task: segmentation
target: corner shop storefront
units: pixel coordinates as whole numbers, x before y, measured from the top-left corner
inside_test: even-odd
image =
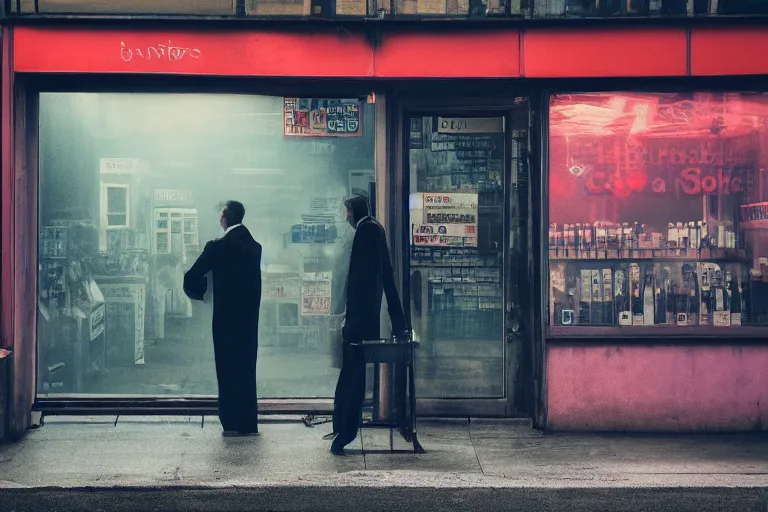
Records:
[[[552,428],[623,429],[753,428],[764,416],[765,349],[760,344],[760,220],[761,186],[761,96],[720,94],[740,89],[736,80],[693,80],[685,75],[763,74],[767,70],[737,69],[724,47],[738,47],[734,32],[678,29],[492,31],[449,33],[385,33],[375,48],[361,35],[243,32],[15,27],[13,60],[15,121],[15,161],[4,163],[5,204],[4,271],[4,331],[15,349],[15,412],[23,414],[36,396],[39,406],[126,407],[130,396],[146,407],[209,407],[214,392],[205,306],[188,304],[178,292],[178,277],[201,241],[215,236],[216,203],[235,194],[249,204],[249,226],[265,240],[265,296],[259,369],[260,393],[271,410],[326,410],[335,378],[324,345],[346,234],[336,223],[341,198],[355,190],[375,191],[376,213],[387,226],[412,325],[423,344],[418,368],[421,413],[428,415],[533,416],[539,426]],[[559,94],[579,76],[606,79],[588,87],[615,91],[647,89],[655,93]],[[621,41],[599,63],[587,56],[609,37]],[[755,41],[765,41],[762,30],[743,31]],[[309,128],[285,128],[306,116]],[[492,48],[480,58],[470,47]],[[634,83],[611,78],[640,76]],[[312,115],[326,105],[324,120]],[[38,315],[32,301],[39,286]]]

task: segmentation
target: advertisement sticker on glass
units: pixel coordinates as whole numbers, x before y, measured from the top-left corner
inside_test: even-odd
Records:
[[[356,99],[302,98],[283,98],[284,136],[327,137],[345,137],[362,135],[362,115],[363,109],[362,102]]]
[[[422,197],[422,222],[413,225],[413,244],[417,246],[442,246],[477,247],[477,237],[478,195],[473,193],[425,193]]]
[[[303,274],[302,285],[302,315],[330,315],[331,304],[332,272],[308,272]]]

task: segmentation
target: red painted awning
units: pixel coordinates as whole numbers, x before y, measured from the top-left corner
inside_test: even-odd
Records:
[[[761,74],[768,73],[768,63],[754,56],[768,51],[768,28],[692,28],[689,38],[685,27],[582,29],[575,28],[458,30],[450,31],[383,31],[381,40],[375,45],[361,33],[328,31],[207,30],[37,27],[14,27],[14,68],[16,72],[35,73],[153,74],[329,78],[574,78],[695,76]]]

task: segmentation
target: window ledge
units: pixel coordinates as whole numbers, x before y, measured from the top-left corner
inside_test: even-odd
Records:
[[[591,340],[625,338],[647,339],[652,338],[684,338],[689,339],[704,338],[731,339],[754,338],[764,338],[768,341],[768,326],[739,326],[723,327],[701,326],[680,327],[665,325],[658,325],[654,326],[629,326],[625,327],[609,326],[550,326],[547,331],[547,338],[564,338],[584,340]]]

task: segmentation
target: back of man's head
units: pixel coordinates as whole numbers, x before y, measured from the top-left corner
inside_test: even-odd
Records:
[[[365,195],[356,195],[344,201],[346,208],[352,213],[354,222],[356,223],[370,214],[368,199]]]
[[[223,213],[225,219],[228,227],[234,226],[242,223],[245,213],[245,209],[243,204],[237,201],[229,200],[224,204]]]

